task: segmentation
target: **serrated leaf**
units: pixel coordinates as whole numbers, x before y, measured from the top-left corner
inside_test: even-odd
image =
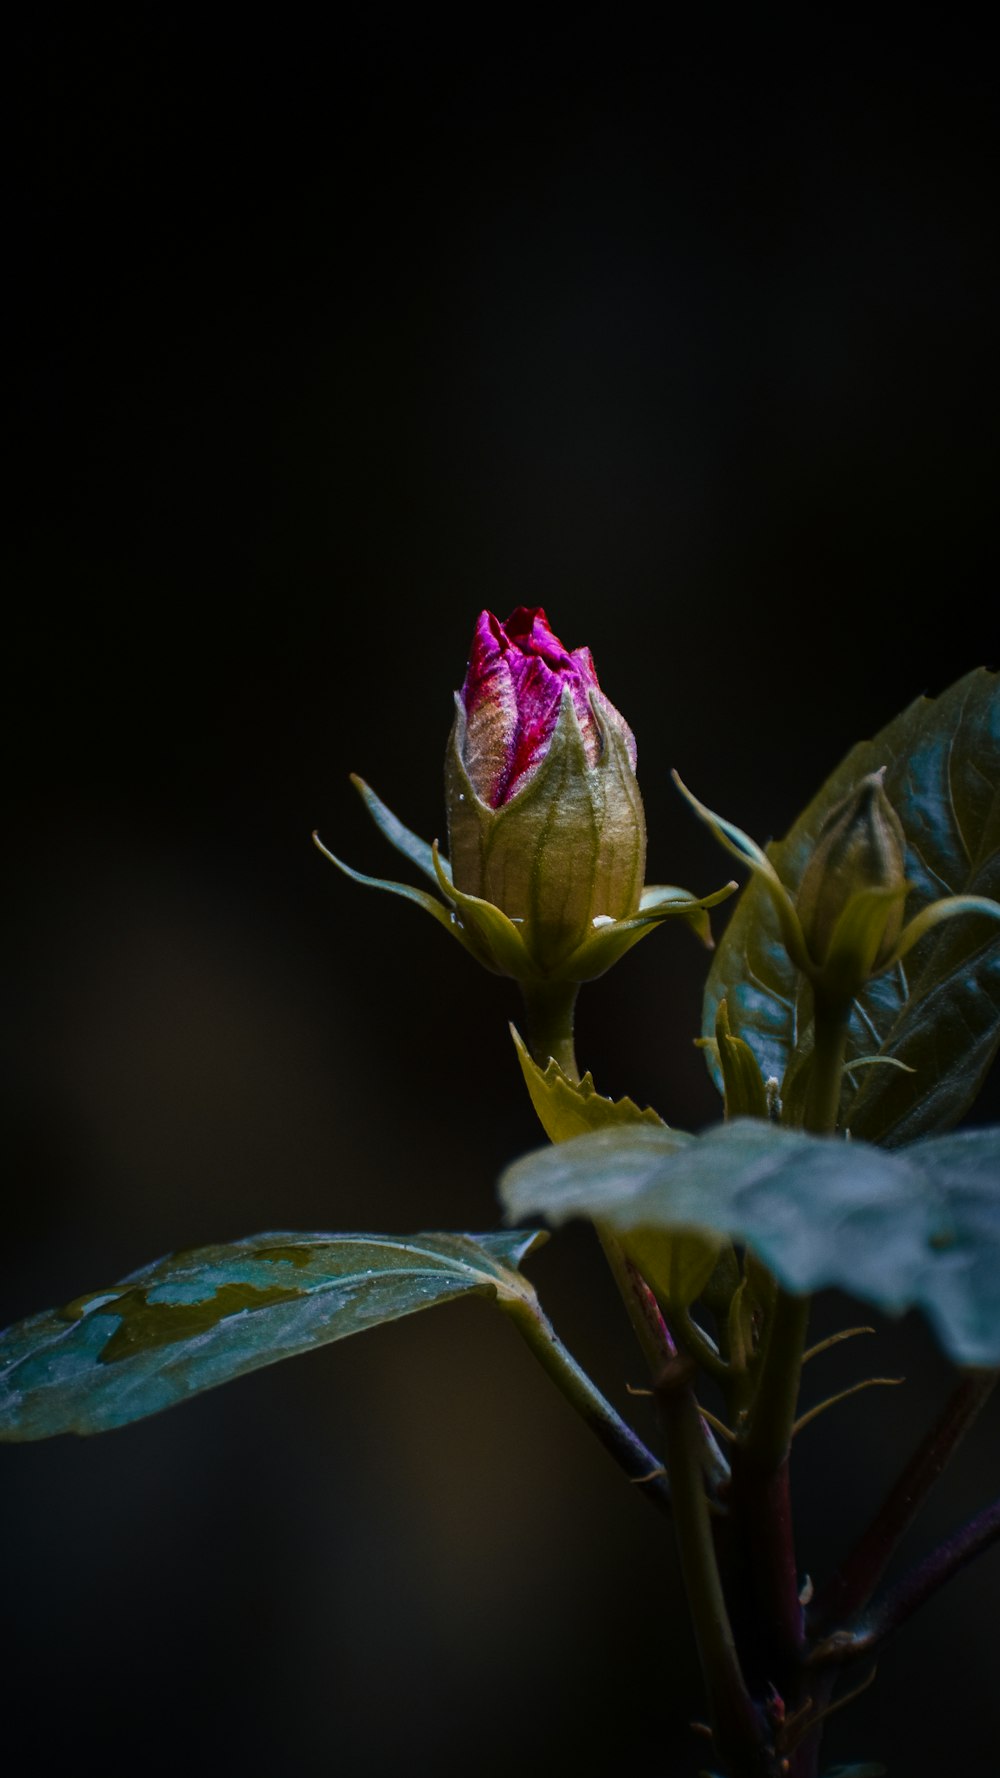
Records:
[[[90,1434],[125,1425],[255,1369],[469,1293],[508,1298],[528,1288],[516,1269],[541,1237],[535,1232],[511,1231],[480,1236],[440,1234],[409,1236],[272,1233],[176,1254],[145,1267],[118,1284],[21,1322],[0,1335],[0,1438],[8,1441],[38,1439],[65,1432]]]
[[[612,1127],[623,1127],[641,1123],[661,1128],[662,1120],[650,1106],[642,1110],[628,1097],[615,1101],[597,1092],[592,1076],[588,1071],[579,1082],[571,1081],[552,1057],[544,1070],[534,1061],[515,1027],[510,1028],[525,1082],[535,1110],[546,1134],[554,1144],[590,1131]]]
[[[944,1347],[958,1364],[1000,1367],[1000,1128],[973,1130],[920,1142],[904,1150],[883,1150],[865,1142],[830,1139],[755,1120],[736,1120],[695,1137],[646,1127],[598,1133],[528,1156],[507,1170],[500,1191],[511,1218],[540,1214],[554,1224],[576,1215],[601,1220],[622,1233],[633,1229],[704,1230],[746,1243],[787,1288],[797,1294],[836,1286],[894,1315],[916,1307],[926,1312]]]
[[[513,1024],[511,1030],[521,1068],[534,1108],[551,1142],[560,1144],[586,1132],[640,1127],[666,1129],[658,1114],[649,1107],[641,1109],[628,1097],[615,1101],[598,1093],[589,1072],[579,1082],[570,1081],[553,1057],[543,1071],[534,1061]],[[658,1229],[631,1230],[622,1243],[627,1255],[662,1302],[685,1309],[698,1297],[716,1268],[721,1242],[696,1234]]]
[[[1000,682],[997,675],[981,669],[968,675],[936,699],[918,699],[874,738],[852,749],[783,840],[768,847],[767,856],[794,897],[828,812],[863,776],[885,766],[885,790],[901,820],[907,843],[906,872],[913,887],[905,910],[909,920],[938,898],[958,894],[1000,898]],[[847,1059],[878,1054],[904,1062],[914,1075],[884,1067],[845,1077],[840,1121],[857,1136],[895,1146],[954,1124],[971,1103],[1000,1044],[1000,937],[996,923],[981,914],[963,914],[927,933],[901,966],[871,981],[854,1006]],[[756,876],[748,885],[716,950],[706,989],[703,1032],[712,1037],[719,1000],[727,999],[733,1031],[751,1043],[763,1075],[783,1079],[795,1052],[809,1052],[808,997],[781,941],[777,913]]]

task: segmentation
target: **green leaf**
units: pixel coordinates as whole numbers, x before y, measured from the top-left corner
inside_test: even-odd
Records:
[[[145,1267],[118,1284],[21,1322],[0,1335],[0,1439],[36,1440],[63,1432],[90,1434],[125,1425],[255,1369],[454,1298],[475,1293],[502,1300],[530,1290],[516,1268],[542,1237],[533,1232],[512,1231],[481,1236],[435,1234],[410,1237],[273,1233],[176,1254]]]
[[[551,1224],[581,1215],[605,1222],[622,1234],[634,1229],[699,1230],[745,1242],[789,1291],[800,1293],[836,1286],[894,1315],[918,1307],[928,1315],[944,1347],[960,1365],[1000,1367],[1000,1128],[971,1130],[888,1152],[865,1142],[830,1139],[755,1120],[736,1120],[694,1137],[673,1130],[642,1127],[596,1133],[529,1156],[509,1168],[500,1187],[510,1217],[543,1214]]]
[[[1000,930],[984,913],[967,912],[927,931],[903,962],[872,981],[854,1003],[840,1120],[854,1135],[895,1146],[952,1125],[972,1103],[1000,1043]],[[980,668],[935,699],[920,698],[870,741],[859,744],[850,752],[784,838],[768,847],[767,856],[793,897],[829,810],[865,775],[885,766],[885,789],[902,823],[907,845],[906,871],[912,887],[905,914],[911,919],[940,897],[964,895],[1000,898],[1000,679]],[[758,875],[749,883],[718,946],[706,987],[703,1032],[712,1038],[719,1001],[726,998],[733,1032],[750,1042],[764,1076],[783,1080],[791,1059],[811,1048],[808,1001],[782,941],[775,905]],[[891,1067],[872,1067],[854,1077],[849,1060],[875,1054],[903,1062],[913,1075]],[[721,1087],[717,1063],[707,1049],[710,1064]]]

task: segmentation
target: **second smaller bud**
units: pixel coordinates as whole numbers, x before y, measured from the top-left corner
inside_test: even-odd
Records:
[[[817,984],[826,978],[828,989],[851,998],[890,957],[901,931],[907,887],[905,870],[905,838],[902,825],[884,789],[884,768],[865,776],[830,812],[819,833],[797,894],[797,909],[808,950],[818,972]]]

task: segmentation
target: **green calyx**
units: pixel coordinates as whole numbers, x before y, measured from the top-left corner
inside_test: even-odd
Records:
[[[519,792],[495,810],[481,800],[466,769],[466,720],[461,698],[456,699],[456,716],[446,754],[445,777],[451,864],[456,889],[493,904],[520,926],[527,950],[542,974],[551,975],[580,950],[592,933],[638,913],[645,865],[646,833],[641,797],[624,736],[591,699],[602,742],[599,760],[590,765],[571,694],[566,690],[545,755]]]
[[[635,811],[641,823],[641,805],[624,738],[601,718],[606,747],[596,768],[588,767],[575,715],[567,698],[547,758],[517,796],[500,811],[489,810],[471,789],[453,738],[447,762],[452,861],[409,830],[358,776],[351,778],[379,831],[440,893],[358,872],[334,855],[314,833],[315,846],[351,880],[399,895],[423,908],[487,969],[529,985],[580,982],[600,975],[666,918],[683,918],[706,945],[712,946],[707,911],[736,891],[735,882],[702,899],[675,885],[640,885],[646,842],[635,837]]]

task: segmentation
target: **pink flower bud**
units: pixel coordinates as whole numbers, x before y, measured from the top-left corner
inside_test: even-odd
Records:
[[[807,944],[814,962],[843,982],[843,996],[852,998],[871,974],[878,971],[891,956],[902,927],[904,903],[908,888],[905,873],[906,840],[902,824],[883,787],[884,768],[864,776],[849,794],[832,808],[823,824],[799,887],[797,909]]]
[[[645,825],[635,773],[636,744],[628,725],[600,691],[589,649],[567,650],[550,629],[543,610],[518,608],[504,625],[488,612],[481,613],[445,761],[451,863],[455,889],[490,903],[516,924],[532,968],[546,975],[567,967],[589,968],[582,948],[604,928],[637,912],[643,883]]]
[[[589,766],[596,765],[602,750],[602,740],[591,702],[592,698],[609,722],[614,724],[625,738],[634,771],[637,749],[631,730],[601,691],[589,648],[568,651],[550,629],[544,609],[518,607],[504,624],[486,610],[477,619],[468,669],[461,696],[466,716],[464,764],[479,798],[494,810],[504,805],[517,793],[544,759],[556,726],[565,689],[570,691]]]
[[[737,887],[734,883],[701,901],[676,886],[643,884],[646,840],[644,813],[635,773],[636,747],[631,730],[600,690],[589,649],[566,650],[550,629],[543,610],[519,608],[503,624],[486,611],[477,619],[468,669],[456,706],[445,762],[449,858],[408,830],[361,779],[353,779],[387,841],[439,887],[443,901],[409,884],[363,876],[338,860],[314,835],[318,848],[350,877],[405,897],[423,907],[487,969],[520,981],[525,992],[533,1054],[554,1055],[568,1040],[565,1019],[579,983],[601,975],[642,937],[672,915],[686,920],[710,944],[707,911]]]

